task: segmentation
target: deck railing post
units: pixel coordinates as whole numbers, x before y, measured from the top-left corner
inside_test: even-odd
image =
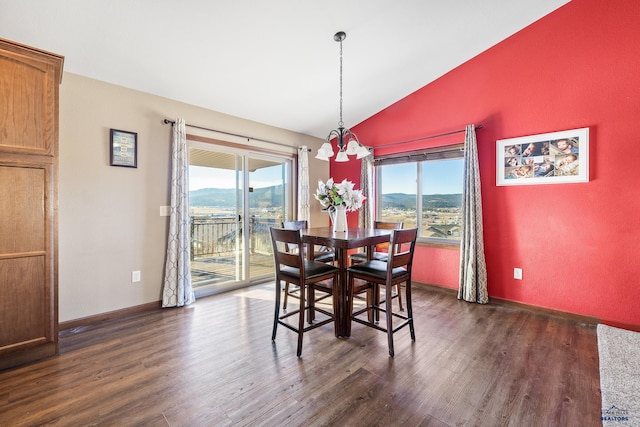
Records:
[[[194,228],[195,226],[193,217],[190,217],[190,260],[193,261],[194,259],[195,253],[194,255],[195,249]]]
[[[256,237],[255,233],[256,229],[256,220],[255,215],[251,215],[250,220],[250,228],[249,232],[250,238],[250,254],[254,254],[255,252],[255,247],[256,243],[255,241]]]

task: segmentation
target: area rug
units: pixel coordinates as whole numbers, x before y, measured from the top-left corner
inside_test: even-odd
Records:
[[[598,324],[597,329],[600,372],[600,385],[602,396],[602,426],[607,427],[620,426],[633,427],[640,427],[640,333]]]

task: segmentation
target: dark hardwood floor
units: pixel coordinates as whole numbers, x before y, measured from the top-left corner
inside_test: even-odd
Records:
[[[0,426],[91,426],[224,426],[228,425],[277,426],[319,425],[364,426],[601,426],[598,358],[595,326],[500,305],[478,305],[458,301],[452,294],[414,285],[414,308],[417,342],[412,343],[406,328],[395,335],[395,358],[389,358],[385,334],[355,323],[350,339],[335,339],[332,323],[305,334],[302,358],[296,358],[296,335],[283,327],[272,345],[273,284],[203,298],[185,309],[165,309],[62,332],[60,356],[0,373]]]

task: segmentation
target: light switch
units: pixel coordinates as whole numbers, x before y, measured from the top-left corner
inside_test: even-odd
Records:
[[[522,269],[520,268],[514,268],[514,279],[521,280],[522,280]]]

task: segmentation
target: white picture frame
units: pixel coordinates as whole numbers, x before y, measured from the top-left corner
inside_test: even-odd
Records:
[[[589,182],[589,128],[580,128],[555,132],[498,140],[496,142],[496,186],[544,184]]]

